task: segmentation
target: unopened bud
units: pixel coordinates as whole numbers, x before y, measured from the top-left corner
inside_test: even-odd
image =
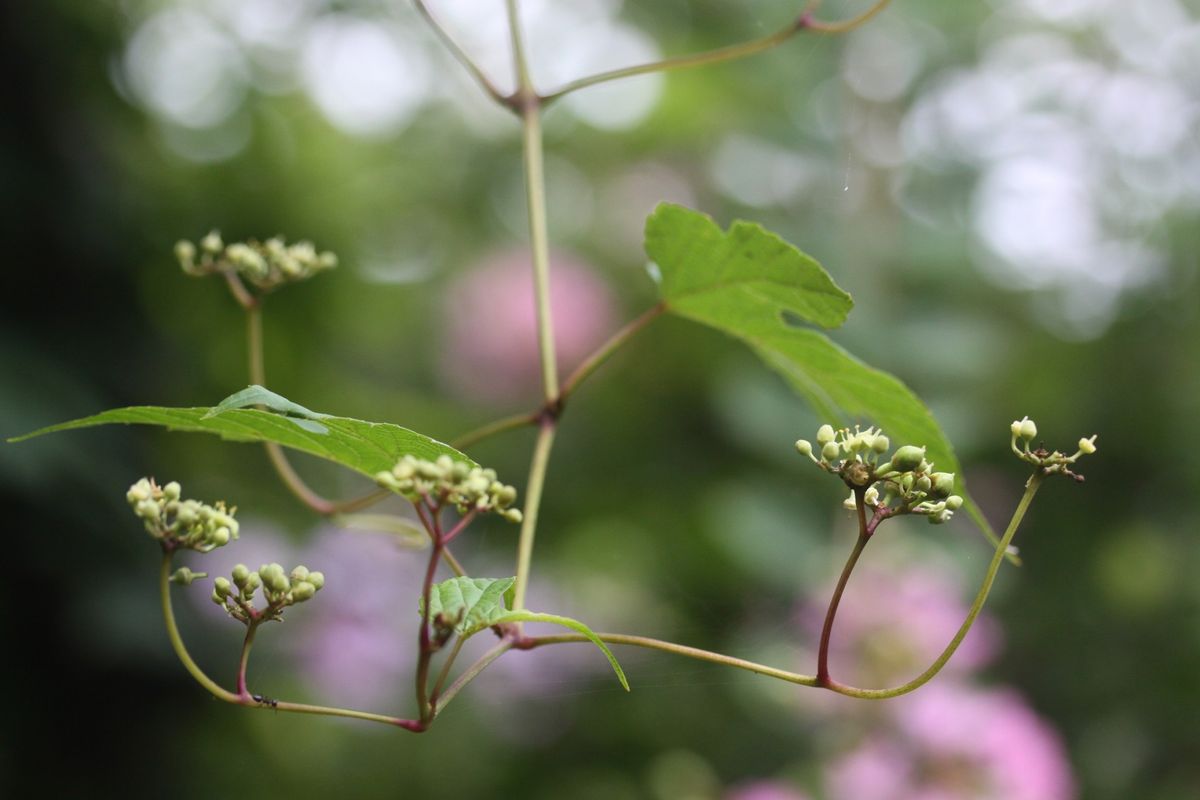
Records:
[[[314,571],[309,573],[307,580],[308,583],[313,586],[315,590],[319,590],[324,587],[325,577],[322,572]]]
[[[1081,453],[1089,455],[1096,453],[1096,447],[1094,442],[1097,437],[1094,435],[1089,438],[1081,438],[1078,444],[1078,448]]]
[[[822,459],[830,462],[838,460],[841,455],[841,447],[835,442],[830,441],[824,444],[822,451]]]
[[[808,441],[800,438],[795,444],[796,451],[804,456],[811,457],[813,451],[812,444]]]
[[[890,447],[890,441],[887,436],[880,434],[874,438],[871,446],[874,451],[879,454],[885,453]]]
[[[957,511],[963,505],[963,497],[956,495],[950,495],[945,501],[946,508],[951,511]]]
[[[1033,440],[1037,435],[1037,427],[1033,420],[1032,420],[1027,417],[1021,421],[1020,432],[1020,437],[1026,440]]]
[[[292,589],[292,597],[295,602],[303,602],[312,598],[317,591],[314,585],[306,581],[298,581]]]
[[[819,429],[816,437],[818,444],[824,445],[833,441],[835,437],[835,432],[832,426],[828,424],[824,424]]]
[[[955,475],[952,473],[936,472],[931,476],[933,481],[932,490],[935,496],[942,498],[948,497],[953,492],[955,483]]]
[[[230,595],[232,592],[230,581],[224,577],[217,577],[214,581],[214,595],[219,596],[222,600]]]
[[[231,575],[234,583],[240,588],[244,588],[249,580],[250,573],[246,565],[242,564],[238,564],[233,567]]]
[[[925,448],[908,445],[900,448],[893,454],[891,462],[893,469],[903,472],[908,472],[917,468],[924,460]]]
[[[196,579],[207,577],[207,573],[200,573],[194,572],[187,567],[181,567],[171,575],[170,580],[174,584],[186,586],[191,585]]]

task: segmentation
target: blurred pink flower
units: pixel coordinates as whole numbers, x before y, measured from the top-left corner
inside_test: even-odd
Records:
[[[783,782],[770,780],[761,780],[734,786],[724,795],[724,800],[808,800],[808,796],[800,792]]]
[[[488,257],[476,267],[458,277],[449,290],[444,307],[449,327],[442,364],[446,380],[471,398],[482,402],[499,403],[536,396],[540,384],[536,316],[530,256],[527,251],[506,251]],[[571,369],[615,331],[615,303],[611,292],[590,266],[576,258],[562,253],[552,253],[550,282],[558,367],[561,374]]]
[[[860,567],[853,577],[841,603],[832,636],[830,657],[831,671],[837,679],[867,686],[883,686],[912,679],[928,666],[946,647],[969,612],[958,579],[949,566],[940,567],[938,562],[923,562],[918,566],[902,562],[895,565]],[[961,674],[979,668],[991,660],[1000,646],[1000,631],[992,618],[981,615],[942,674]],[[800,611],[802,623],[814,642],[819,636],[829,596],[829,589],[813,597]]]
[[[825,774],[829,800],[1070,800],[1076,796],[1073,776],[1061,741],[1056,732],[1030,709],[1018,694],[1010,690],[978,690],[951,682],[934,682],[912,694],[889,702],[890,725],[877,725],[861,746],[834,761]]]

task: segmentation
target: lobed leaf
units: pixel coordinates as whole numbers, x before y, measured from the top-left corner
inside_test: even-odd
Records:
[[[315,413],[262,388],[253,386],[228,398],[216,407],[173,408],[152,406],[137,406],[106,411],[93,416],[51,426],[7,440],[18,442],[51,433],[110,424],[139,424],[160,426],[170,430],[216,434],[227,440],[241,442],[271,442],[335,462],[373,478],[379,472],[391,469],[404,454],[432,460],[443,454],[474,464],[469,458],[448,445],[400,426]],[[258,403],[277,410],[241,407]]]
[[[966,490],[961,468],[950,443],[927,407],[898,378],[863,363],[818,331],[797,326],[802,320],[828,328],[841,324],[852,307],[852,300],[814,259],[756,224],[737,221],[724,233],[709,216],[677,205],[661,204],[647,220],[645,248],[661,274],[660,291],[667,311],[722,331],[745,342],[827,421],[842,425],[869,421],[882,427],[895,444],[925,445],[929,459],[939,470],[957,473],[957,490],[963,497],[968,511],[993,544],[998,539]]]

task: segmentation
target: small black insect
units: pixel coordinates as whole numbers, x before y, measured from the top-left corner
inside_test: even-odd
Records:
[[[262,705],[268,705],[274,709],[278,707],[278,700],[263,695],[255,694],[251,696],[254,701]]]

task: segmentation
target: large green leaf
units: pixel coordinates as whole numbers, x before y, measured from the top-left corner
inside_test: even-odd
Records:
[[[8,440],[17,442],[50,433],[109,424],[140,424],[161,426],[170,430],[216,434],[227,440],[243,442],[271,442],[336,462],[373,478],[379,472],[392,468],[402,455],[411,454],[419,458],[434,459],[443,454],[472,463],[470,459],[448,445],[399,426],[314,413],[260,387],[251,387],[232,396],[216,407],[175,408],[140,406],[111,410],[89,417],[52,426]],[[283,412],[239,406],[261,404]]]
[[[854,304],[849,294],[841,289],[815,260],[755,223],[736,221],[726,234],[708,216],[675,204],[660,204],[648,220],[646,230],[646,251],[661,270],[661,294],[672,312],[726,330],[760,318],[780,319],[784,311],[827,328],[841,325]]]
[[[896,444],[926,445],[928,457],[941,471],[956,472],[959,492],[966,498],[968,511],[994,544],[996,536],[966,491],[961,468],[951,445],[926,406],[899,379],[863,363],[816,330],[796,326],[800,320],[831,328],[843,322],[853,303],[814,259],[757,225],[738,221],[725,233],[707,215],[679,206],[663,204],[647,219],[646,251],[661,273],[661,291],[666,310],[717,329],[744,341],[822,416],[832,424],[872,423],[880,426]]]
[[[598,647],[605,655],[622,685],[628,692],[630,687],[623,671],[610,649],[590,628],[580,621],[559,615],[523,610],[508,610],[504,603],[511,603],[515,578],[492,579],[486,578],[456,577],[431,586],[429,609],[431,618],[439,614],[455,622],[454,629],[457,634],[467,637],[495,625],[513,622],[544,622],[568,628],[582,635]],[[424,617],[424,598],[418,602],[418,612]]]

